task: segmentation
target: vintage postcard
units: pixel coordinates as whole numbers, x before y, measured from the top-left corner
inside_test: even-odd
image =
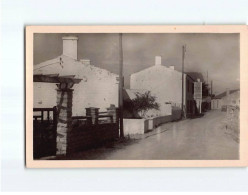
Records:
[[[30,168],[116,167],[233,167],[248,166],[248,133],[247,129],[248,107],[246,102],[248,86],[248,35],[247,26],[243,25],[161,26],[26,26],[26,166]]]

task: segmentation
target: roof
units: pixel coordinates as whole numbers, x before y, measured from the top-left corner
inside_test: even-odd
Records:
[[[220,99],[226,96],[226,91],[214,97],[214,99]],[[230,94],[234,93],[238,91],[240,91],[240,89],[236,89],[234,90],[230,90],[229,93]]]
[[[197,81],[198,77],[199,78],[201,82],[205,82],[204,81],[203,75],[199,72],[185,72],[186,74],[190,76],[193,80]]]
[[[119,75],[110,72],[110,71],[94,66],[95,65],[84,64],[81,62],[70,57],[63,55],[61,55],[53,59],[49,60],[46,61],[34,66],[33,74],[36,75],[53,75],[51,74],[57,75],[60,77],[64,77],[69,75],[76,79],[84,79],[85,75],[87,76],[87,72],[93,72],[96,76],[101,74],[101,75],[105,74],[108,75],[117,76]]]
[[[143,94],[149,90],[141,89],[124,89],[123,92],[123,99],[126,100],[128,99],[131,100],[136,98],[136,94],[139,93],[139,94]]]
[[[154,65],[146,68],[133,73],[130,75],[135,75],[140,73],[143,72],[148,71],[152,69],[156,69],[154,70],[159,69],[161,70],[161,68],[164,70],[174,72],[180,74],[181,74],[181,72],[175,69],[171,69],[171,68],[164,65]]]
[[[131,74],[131,75],[139,73],[146,70],[155,68],[162,67],[166,70],[173,71],[179,73],[181,73],[181,71],[175,69],[171,69],[171,68],[164,65],[154,65],[152,66],[151,66],[147,68],[141,70]],[[189,76],[192,80],[197,81],[198,78],[200,78],[201,82],[204,82],[204,79],[202,74],[198,72],[184,72],[184,74]]]

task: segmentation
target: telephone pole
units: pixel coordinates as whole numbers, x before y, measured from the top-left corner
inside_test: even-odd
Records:
[[[182,103],[181,107],[182,111],[182,118],[184,118],[184,62],[186,49],[186,45],[183,45],[182,48]]]
[[[118,104],[119,102],[118,108],[119,106],[119,114],[120,130],[120,137],[122,138],[124,137],[123,124],[123,56],[122,39],[122,33],[120,33],[119,36],[119,99]]]
[[[213,80],[211,80],[211,98],[213,94]]]
[[[207,72],[207,86],[208,84],[208,70]]]

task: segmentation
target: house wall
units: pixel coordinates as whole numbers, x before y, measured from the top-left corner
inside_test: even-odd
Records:
[[[73,106],[73,115],[85,115],[85,108],[88,107],[96,107],[103,111],[111,105],[109,104],[114,104],[116,108],[117,106],[118,108],[118,84],[116,80],[117,75],[108,74],[108,72],[104,70],[98,69],[98,74],[89,71],[85,76],[86,80],[83,82],[79,84],[74,86],[74,91]]]
[[[235,91],[237,92],[232,93],[227,96],[224,96],[222,99],[222,105],[226,105],[239,106],[240,104],[240,91]]]
[[[57,97],[57,90],[56,92],[57,87],[55,83],[48,83],[34,82],[33,85],[33,104],[34,108],[49,108],[53,107],[57,105],[56,103]]]
[[[118,84],[116,80],[117,75],[114,74],[102,69],[92,66],[84,67],[81,68],[79,78],[83,79],[79,84],[75,84],[73,88],[74,89],[73,94],[73,101],[72,112],[73,116],[78,116],[86,114],[85,109],[87,107],[96,107],[103,111],[113,103],[117,108],[118,104]],[[34,107],[42,108],[47,107],[51,107],[56,106],[57,87],[56,84],[50,83],[45,83],[35,82],[33,86],[34,86],[34,101],[33,103]]]
[[[123,119],[124,135],[124,136],[131,135],[139,134],[143,134],[148,131],[148,120],[146,119]]]
[[[223,105],[224,106],[229,105],[235,106],[239,106],[240,104],[240,91],[238,91],[233,93],[228,95],[229,96],[224,96],[223,98],[219,99],[212,99],[211,102],[211,109],[221,109]]]
[[[194,92],[194,80],[188,76],[186,76],[185,83],[185,97],[186,95],[185,100],[186,101],[185,104],[187,106],[185,106],[187,117],[190,116],[194,115],[194,94],[193,96]]]
[[[130,84],[130,88],[133,89],[143,89],[150,90],[152,94],[156,96],[157,97],[157,101],[160,105],[160,114],[161,116],[170,115],[172,114],[171,106],[181,107],[182,99],[182,74],[179,72],[161,65],[156,65],[152,67],[133,74],[131,75]],[[184,95],[184,104],[185,106],[186,97],[185,92]],[[170,107],[167,103],[171,103]],[[186,77],[185,75],[185,79],[186,81]]]
[[[211,102],[211,109],[221,109],[222,104],[222,100],[220,99],[212,99]]]

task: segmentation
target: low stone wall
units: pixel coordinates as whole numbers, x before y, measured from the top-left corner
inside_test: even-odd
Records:
[[[68,142],[68,150],[67,154],[70,154],[77,151],[82,151],[88,149],[97,147],[102,145],[107,142],[112,141],[119,137],[119,133],[118,126],[116,123],[109,123],[109,124],[89,125],[83,125],[76,127],[73,128],[69,135]]]
[[[162,124],[172,121],[172,115],[166,115],[168,116],[163,116],[152,118],[154,119],[149,119],[149,130],[150,130],[157,127]]]
[[[138,134],[143,134],[148,131],[148,120],[144,119],[123,119],[124,132],[124,136]]]
[[[172,121],[176,121],[181,119],[181,112],[182,114],[181,109],[172,109],[172,115],[171,119]]]
[[[181,109],[173,109],[172,111],[172,115],[162,116],[156,117],[149,119],[125,119],[123,120],[124,128],[124,134],[125,136],[129,135],[142,134],[146,133],[149,130],[151,130],[157,127],[162,124],[173,121],[176,121],[181,119]]]
[[[149,118],[149,122],[148,129],[150,130],[155,128],[162,124],[169,122],[176,121],[180,119],[181,119],[181,110],[179,109],[173,109],[172,111],[172,115],[162,116],[157,117],[150,119]]]

